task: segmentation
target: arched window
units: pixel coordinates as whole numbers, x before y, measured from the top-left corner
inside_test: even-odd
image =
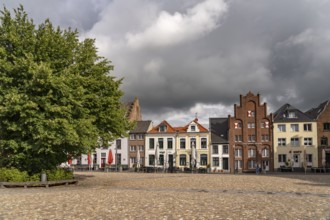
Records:
[[[269,149],[268,148],[264,148],[262,151],[262,157],[269,157]]]

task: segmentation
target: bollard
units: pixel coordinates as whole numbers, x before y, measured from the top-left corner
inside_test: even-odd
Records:
[[[47,180],[47,174],[46,173],[42,173],[41,176],[41,182],[46,182]]]

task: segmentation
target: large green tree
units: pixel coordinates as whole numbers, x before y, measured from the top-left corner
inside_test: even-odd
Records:
[[[11,12],[5,8],[1,11],[0,22],[0,167],[13,167],[33,173],[39,172],[43,169],[49,169],[67,160],[69,156],[76,156],[94,149],[100,138],[105,143],[125,134],[130,126],[120,100],[123,94],[119,87],[123,81],[108,74],[114,68],[107,59],[99,56],[93,39],[78,40],[78,32],[70,29],[64,30],[58,27],[54,28],[51,22],[47,20],[37,26],[28,17],[22,6]]]

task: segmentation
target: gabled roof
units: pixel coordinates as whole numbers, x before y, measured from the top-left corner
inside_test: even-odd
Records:
[[[314,121],[309,116],[298,109],[294,107],[289,104],[285,104],[277,110],[274,114],[274,121],[275,123],[280,122],[307,122]],[[295,117],[293,118],[289,117],[290,112],[295,114]]]
[[[187,132],[189,127],[193,122],[197,125],[199,132],[208,132],[208,129],[207,129],[198,122],[198,118],[195,118],[194,120],[190,122],[185,126],[180,129],[179,132],[181,131],[182,132]]]
[[[163,120],[161,123],[151,129],[148,133],[174,133],[176,132],[176,129],[171,126],[166,120]],[[167,130],[163,132],[160,132],[159,129],[159,128],[161,125],[165,125],[167,126]]]
[[[210,125],[211,139],[211,143],[228,143],[228,118],[210,118],[209,121]]]
[[[134,129],[129,132],[130,133],[144,133],[148,132],[149,129],[150,131],[150,125],[151,127],[152,121],[150,120],[146,120],[148,121],[137,121],[135,126]]]
[[[329,101],[324,101],[326,102],[321,103],[318,107],[314,108],[311,109],[306,112],[306,113],[309,117],[313,119],[317,119],[322,113],[325,109],[326,107],[329,103]]]

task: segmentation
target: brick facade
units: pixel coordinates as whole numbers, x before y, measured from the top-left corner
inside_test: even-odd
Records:
[[[240,95],[240,105],[234,105],[234,117],[228,116],[229,122],[229,138],[228,136],[230,147],[230,162],[231,172],[233,173],[235,169],[242,170],[243,172],[255,170],[256,166],[262,166],[265,170],[273,171],[273,148],[272,119],[272,115],[267,115],[267,103],[260,105],[260,94],[255,95],[250,92],[245,96]]]
[[[326,153],[326,167],[330,167],[330,130],[325,130],[324,127],[324,123],[330,123],[330,105],[329,101],[328,101],[325,107],[316,120],[317,120],[317,124],[318,144],[318,166],[321,167],[323,166],[322,161],[322,150],[325,149]],[[327,140],[327,144],[325,145],[321,143],[321,139],[324,138],[328,139]]]

